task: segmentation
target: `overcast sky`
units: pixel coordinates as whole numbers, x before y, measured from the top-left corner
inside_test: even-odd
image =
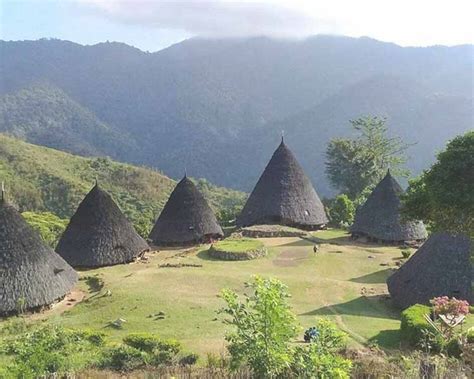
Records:
[[[321,33],[354,36],[366,36],[407,46],[424,46],[437,44],[454,45],[474,42],[473,16],[474,12],[474,0],[314,0],[208,1],[189,0],[184,1],[136,0],[0,0],[0,39],[15,40],[46,38],[61,38],[85,44],[91,44],[107,40],[125,42],[145,50],[156,51],[187,38],[195,36],[215,37],[256,36],[266,35],[282,38],[300,38]]]

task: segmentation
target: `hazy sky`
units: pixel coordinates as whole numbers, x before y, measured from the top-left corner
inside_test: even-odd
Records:
[[[85,44],[91,44],[107,40],[125,42],[145,50],[155,51],[192,36],[222,37],[231,36],[259,36],[264,35],[287,38],[299,38],[320,33],[354,36],[366,36],[407,46],[423,46],[437,44],[453,45],[474,42],[473,16],[474,12],[474,0],[289,0],[233,1],[217,0],[213,1],[107,0],[0,0],[0,39],[9,40],[37,39],[41,37],[66,39]]]

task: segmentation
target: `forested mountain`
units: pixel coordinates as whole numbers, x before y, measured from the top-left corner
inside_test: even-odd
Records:
[[[92,46],[82,46],[71,42],[55,40],[0,42],[0,90],[1,100],[0,129],[34,142],[86,155],[108,155],[116,159],[156,167],[177,179],[185,167],[194,175],[228,187],[250,190],[278,142],[280,131],[284,130],[288,143],[312,178],[317,189],[325,196],[331,192],[324,174],[323,153],[329,138],[350,133],[348,120],[364,114],[386,116],[391,132],[416,145],[411,148],[409,165],[416,173],[433,161],[435,152],[450,138],[471,128],[473,124],[472,89],[473,46],[407,48],[366,38],[319,36],[300,41],[287,41],[259,38],[214,40],[191,39],[156,53],[146,53],[121,43],[104,43]],[[37,91],[46,91],[54,101],[43,101]],[[36,99],[38,107],[29,107],[30,99]]]
[[[34,145],[0,134],[0,180],[5,182],[8,200],[14,203],[23,211],[49,211],[62,218],[69,219],[75,211],[79,203],[92,187],[97,179],[102,187],[110,193],[124,212],[140,231],[150,229],[155,219],[163,207],[176,183],[158,171],[116,162],[105,158],[84,158],[52,149]],[[202,179],[196,181],[198,187],[203,193],[215,211],[232,208],[236,204],[242,205],[246,194],[214,186]]]

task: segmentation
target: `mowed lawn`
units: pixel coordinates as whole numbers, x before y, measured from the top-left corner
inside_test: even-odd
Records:
[[[231,288],[241,293],[245,292],[244,282],[249,281],[253,275],[275,277],[287,284],[292,295],[291,303],[304,328],[313,325],[316,317],[330,317],[351,336],[351,344],[356,345],[375,342],[387,349],[399,348],[399,311],[392,308],[387,296],[385,281],[391,270],[401,257],[401,249],[397,247],[386,247],[356,243],[350,240],[345,232],[336,230],[315,232],[314,236],[322,242],[318,253],[313,253],[313,243],[299,238],[279,238],[261,239],[269,249],[268,256],[250,261],[219,261],[210,259],[205,251],[208,246],[191,249],[162,250],[148,255],[148,261],[93,270],[81,271],[80,289],[87,292],[85,300],[61,314],[53,309],[43,316],[50,323],[61,324],[67,327],[96,329],[101,330],[117,341],[126,334],[134,332],[144,332],[155,333],[165,338],[173,338],[182,342],[186,349],[202,354],[209,352],[219,353],[225,349],[224,337],[227,326],[222,323],[223,316],[216,312],[225,304],[218,296],[222,288]],[[122,329],[114,329],[109,323],[120,318],[125,320]],[[98,277],[103,284],[99,291],[93,277]],[[181,267],[159,267],[179,263]],[[186,267],[186,264],[203,267]]]

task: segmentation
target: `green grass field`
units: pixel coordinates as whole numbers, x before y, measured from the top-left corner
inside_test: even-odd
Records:
[[[210,259],[206,253],[207,246],[185,250],[165,250],[149,254],[149,261],[80,272],[79,288],[86,292],[86,299],[60,315],[58,307],[41,316],[33,315],[28,318],[75,328],[90,328],[105,331],[114,341],[131,332],[146,332],[155,333],[165,338],[174,338],[182,342],[186,349],[202,354],[209,352],[221,352],[225,349],[224,336],[226,326],[221,322],[222,318],[217,312],[224,304],[218,296],[222,288],[230,288],[242,293],[246,282],[254,275],[276,277],[289,286],[292,306],[304,328],[313,325],[316,317],[327,317],[333,320],[350,335],[353,347],[375,342],[387,349],[399,348],[399,311],[393,308],[386,296],[385,280],[401,255],[401,249],[356,243],[350,241],[347,234],[340,230],[319,231],[313,235],[321,241],[320,252],[313,253],[312,242],[297,238],[280,238],[262,239],[269,251],[267,257],[250,261],[221,261]],[[126,320],[122,329],[111,328],[107,324],[119,318]],[[192,264],[196,267],[158,267],[165,263]],[[164,319],[156,315],[164,311]]]
[[[246,238],[233,239],[229,238],[218,242],[213,245],[215,249],[235,253],[244,253],[253,250],[260,249],[264,247],[264,243],[256,239]]]

